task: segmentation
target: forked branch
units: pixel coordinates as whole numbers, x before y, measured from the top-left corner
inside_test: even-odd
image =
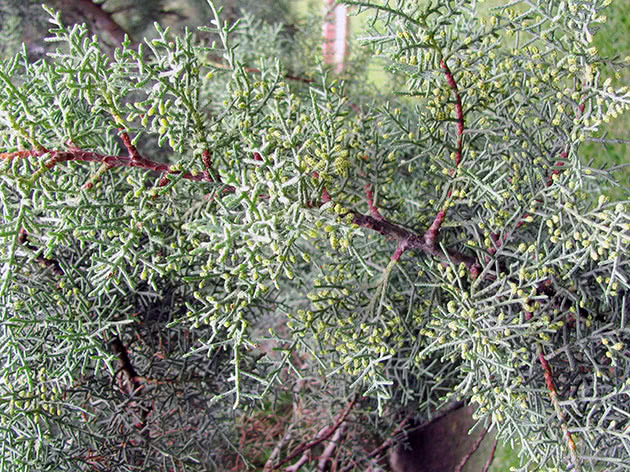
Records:
[[[332,437],[345,420],[357,401],[356,396],[346,407],[338,417],[334,425],[330,426],[322,435],[313,440],[303,443],[275,466],[272,470],[276,470],[288,462],[294,459],[307,450],[309,450]]]

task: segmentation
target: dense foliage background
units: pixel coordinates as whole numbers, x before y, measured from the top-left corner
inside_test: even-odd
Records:
[[[361,15],[367,31],[339,76],[321,61],[322,14],[300,22],[284,3],[279,11],[252,1],[253,13],[241,12],[229,1],[220,15],[214,3],[191,2],[181,11],[164,2],[59,2],[66,19],[52,10],[42,14],[31,2],[0,2],[7,42],[0,74],[2,241],[2,376],[0,391],[4,470],[218,470],[246,468],[351,468],[377,467],[412,414],[424,419],[454,400],[476,403],[480,426],[491,427],[522,451],[520,469],[627,470],[629,414],[628,244],[630,240],[627,188],[617,185],[623,170],[603,168],[597,150],[607,123],[628,109],[630,94],[622,82],[627,59],[601,56],[594,42],[608,2],[516,2],[490,10],[473,2],[345,2]],[[370,84],[376,57],[386,66],[387,89]],[[89,30],[70,16],[90,3]],[[35,55],[8,50],[25,38]],[[52,28],[46,44],[35,41],[45,22]],[[173,32],[148,22],[157,15],[173,25]],[[208,25],[195,35],[184,23]]]

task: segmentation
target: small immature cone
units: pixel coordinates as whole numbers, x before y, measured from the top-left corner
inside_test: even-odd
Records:
[[[326,63],[335,65],[335,71],[339,73],[343,72],[348,51],[348,45],[347,41],[348,33],[348,22],[347,7],[344,5],[335,5],[335,0],[324,0],[326,17],[325,15],[323,30],[324,41],[323,46],[323,56]]]

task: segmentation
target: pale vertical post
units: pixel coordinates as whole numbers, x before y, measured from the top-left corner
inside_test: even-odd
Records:
[[[348,20],[347,7],[341,4],[335,4],[335,0],[324,0],[325,6],[325,17],[323,27],[323,35],[324,37],[323,50],[324,61],[329,64],[334,65],[335,71],[339,73],[343,72],[346,64],[346,58],[348,54],[348,43],[347,39],[349,31],[349,24]]]

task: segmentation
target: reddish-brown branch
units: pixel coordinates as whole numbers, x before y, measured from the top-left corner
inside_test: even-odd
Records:
[[[458,86],[450,69],[443,58],[441,61],[441,67],[444,69],[447,81],[454,92],[456,104],[456,111],[458,128],[457,137],[458,135],[456,154],[455,163],[456,167],[460,165],[462,159],[463,137],[465,126],[462,103],[461,96],[458,90]]]
[[[206,172],[210,172],[212,169],[212,162],[211,153],[207,149],[203,151],[202,156],[202,160],[204,164],[206,167]],[[207,174],[207,178],[211,178],[211,176]]]
[[[137,381],[137,374],[131,362],[126,348],[118,336],[115,336],[110,342],[112,349],[119,359],[121,364],[121,370],[126,374],[129,379],[134,385],[134,389],[138,389],[141,388],[140,382]]]
[[[318,438],[308,442],[303,443],[275,466],[273,470],[278,470],[281,466],[297,457],[305,451],[311,449],[326,440],[330,438],[346,419],[351,410],[358,400],[355,397],[346,407],[342,413],[338,417],[334,425],[328,428],[328,430]]]
[[[577,448],[571,433],[568,428],[566,416],[559,402],[559,396],[554,381],[550,364],[545,357],[541,349],[539,355],[539,359],[544,372],[545,383],[548,389],[551,401],[560,422],[567,444],[572,459],[577,471],[581,469],[579,460],[577,456]]]
[[[129,153],[129,155],[133,161],[140,161],[143,159],[140,155],[136,147],[132,142],[127,132],[126,133],[123,129],[119,129],[121,134],[121,138],[127,149]]]
[[[321,196],[322,200],[323,203],[327,203],[331,201],[331,198],[325,186],[322,188],[322,192]],[[313,172],[313,176],[317,179],[319,178],[319,175],[317,171]]]
[[[72,150],[66,151],[56,150],[52,150],[45,152],[37,150],[32,150],[28,151],[19,151],[0,155],[0,158],[5,159],[36,157],[40,157],[46,154],[50,156],[45,165],[48,169],[52,169],[57,164],[69,161],[95,162],[108,164],[111,168],[120,167],[137,167],[162,173],[180,174],[180,171],[171,170],[169,164],[160,163],[143,158],[139,160],[136,160],[126,156],[104,155],[96,152],[79,150]],[[190,173],[183,173],[182,177],[189,180],[198,181],[206,181],[205,175],[198,175],[194,176]]]
[[[440,63],[444,70],[447,81],[449,85],[452,89],[455,97],[456,107],[457,133],[457,142],[455,156],[455,167],[459,167],[462,160],[463,140],[463,136],[465,128],[465,124],[461,96],[459,92],[458,87],[452,72],[443,58]],[[429,247],[435,248],[435,244],[439,237],[439,232],[446,215],[453,192],[449,190],[447,198],[443,208],[439,211],[431,226],[424,234],[424,240]],[[469,265],[471,276],[476,277],[480,269],[479,265]],[[455,172],[453,168],[449,174],[454,175]]]
[[[343,423],[337,430],[319,458],[318,465],[318,470],[321,472],[325,472],[334,452],[343,440],[347,429],[347,424]]]
[[[365,186],[365,190],[368,202],[370,212],[373,217],[379,220],[384,220],[383,216],[380,213],[378,209],[374,204],[372,188],[370,184],[366,184]]]
[[[397,262],[408,249],[416,249],[440,259],[447,259],[456,264],[464,263],[469,270],[472,277],[476,278],[481,271],[481,267],[476,258],[472,257],[451,249],[445,252],[435,244],[438,239],[440,227],[446,215],[446,210],[441,210],[432,224],[423,237],[419,236],[404,228],[398,226],[385,219],[374,204],[371,186],[367,183],[365,187],[370,215],[364,215],[354,211],[349,212],[353,215],[353,224],[372,230],[397,241],[397,247],[391,259]],[[322,187],[322,204],[332,201],[326,187]],[[319,174],[315,171],[312,176],[319,179]]]
[[[4,153],[0,154],[0,159],[9,160],[16,158],[40,157],[46,155],[50,156],[45,165],[49,170],[61,163],[71,161],[94,162],[105,164],[110,168],[123,167],[135,167],[164,174],[164,178],[168,175],[178,175],[182,178],[187,180],[201,182],[217,182],[208,172],[203,172],[196,174],[174,170],[169,164],[157,162],[143,157],[139,154],[129,140],[126,144],[130,154],[129,156],[113,155],[106,155],[91,151],[86,151],[76,148],[72,148],[66,151],[60,150],[38,150],[18,151],[10,153]],[[226,186],[223,192],[233,192],[235,189],[231,186]],[[123,133],[123,142],[128,141],[128,136],[125,140],[125,133]]]
[[[486,435],[488,431],[487,429],[484,429],[479,436],[473,445],[470,451],[465,455],[457,466],[454,472],[462,472],[463,469],[472,456],[478,449]]]
[[[495,438],[494,442],[493,447],[486,463],[482,471],[483,472],[488,472],[489,469],[494,459],[498,443],[498,439]]]
[[[404,239],[405,240],[400,240],[397,245],[396,249],[391,259],[398,262],[408,247],[408,240]]]
[[[446,214],[446,210],[442,210],[438,212],[438,213],[433,223],[425,233],[423,237],[427,245],[434,246],[439,234],[439,231],[444,219]]]
[[[392,223],[385,219],[379,220],[369,215],[365,215],[355,212],[350,212],[354,215],[353,223],[365,228],[370,229],[395,240],[398,244],[396,252],[393,257],[396,261],[400,258],[404,252],[410,249],[415,249],[442,260],[449,260],[456,264],[464,263],[468,269],[475,272],[479,270],[479,264],[476,258],[452,249],[447,249],[445,254],[442,248],[436,246],[434,239],[430,244],[426,242],[424,237],[421,237],[410,231],[397,225]]]
[[[559,175],[561,171],[562,170],[556,169],[554,169],[548,178],[547,183],[546,182],[547,187],[551,186],[553,182],[553,176],[555,175]],[[564,166],[564,161],[558,161],[556,162],[555,167],[560,167]],[[562,158],[565,159],[568,157],[568,152],[564,151],[561,155]]]
[[[410,412],[397,426],[394,431],[389,438],[378,447],[372,451],[368,454],[368,458],[376,458],[382,456],[394,443],[396,437],[402,432],[413,416],[413,412]],[[342,470],[345,472],[345,469]]]
[[[322,200],[325,204],[326,203],[331,201],[331,198],[325,186],[322,189]]]
[[[116,46],[122,44],[126,33],[118,23],[112,19],[112,14],[103,9],[101,4],[95,3],[91,0],[69,0],[69,2],[76,10],[92,20],[95,27],[98,32],[106,31],[116,43]]]
[[[115,354],[118,356],[121,366],[121,370],[127,377],[129,384],[126,393],[131,396],[134,396],[141,392],[144,386],[143,383],[134,368],[130,360],[127,349],[118,336],[114,336],[110,341],[110,345]],[[135,425],[139,429],[143,429],[146,424],[146,420],[152,409],[144,405],[140,406],[141,413],[140,418],[140,422]]]
[[[206,178],[210,181],[218,182],[219,183],[223,183],[220,174],[213,169],[212,160],[211,154],[209,150],[205,149],[202,154],[202,160],[206,168],[205,173]]]

